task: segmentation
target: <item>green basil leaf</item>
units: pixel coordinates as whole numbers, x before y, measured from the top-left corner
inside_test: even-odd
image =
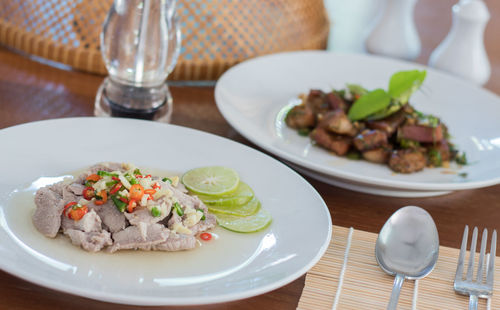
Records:
[[[412,70],[408,71],[402,71],[394,73],[390,79],[388,92],[391,97],[400,102],[404,104],[407,103],[411,95],[420,87],[424,80],[426,76],[426,71]]]
[[[369,92],[369,91],[360,85],[356,84],[346,84],[346,86],[350,93],[356,95],[362,96]]]
[[[396,102],[391,102],[391,104],[389,104],[389,106],[384,109],[372,114],[365,118],[368,120],[378,120],[383,119],[395,113],[401,109],[403,105],[401,105]]]
[[[354,103],[348,112],[348,116],[350,120],[355,121],[360,120],[368,116],[384,109],[390,104],[391,97],[385,90],[381,89],[376,89],[369,92],[362,96],[356,101]]]

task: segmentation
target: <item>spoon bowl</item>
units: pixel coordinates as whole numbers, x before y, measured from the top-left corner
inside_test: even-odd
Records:
[[[387,221],[382,228],[377,239],[375,250],[375,255],[378,263],[383,270],[388,274],[396,276],[390,301],[387,309],[395,309],[396,307],[399,294],[404,279],[419,279],[424,277],[432,271],[438,259],[439,245],[439,239],[436,226],[430,214],[422,208],[413,206],[408,206],[400,209],[393,214]]]

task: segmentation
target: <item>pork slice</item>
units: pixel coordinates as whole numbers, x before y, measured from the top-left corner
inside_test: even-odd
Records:
[[[82,196],[83,190],[87,187],[79,183],[75,182],[73,183],[72,183],[67,186],[67,190],[68,190],[72,193],[77,196]]]
[[[184,207],[198,209],[200,209],[200,206],[204,203],[196,196],[192,196],[184,193],[178,189],[173,187],[171,187],[171,189],[173,193],[173,197],[176,198],[179,203],[180,204]]]
[[[407,113],[405,108],[401,108],[400,110],[389,116],[383,119],[379,120],[370,120],[366,122],[368,127],[371,129],[381,130],[387,134],[387,136],[391,136],[404,121]]]
[[[365,130],[359,134],[354,138],[353,143],[356,148],[360,151],[365,151],[375,149],[388,144],[388,138],[385,132],[380,130]]]
[[[63,231],[68,230],[79,230],[85,232],[102,232],[102,222],[99,216],[94,210],[90,210],[88,213],[83,216],[80,220],[76,221],[67,217],[63,215],[62,218],[62,225]]]
[[[68,229],[63,232],[71,239],[71,242],[75,245],[80,246],[84,249],[90,252],[97,252],[104,248],[104,247],[112,245],[112,241],[110,233],[106,231],[99,231],[101,232],[94,231],[90,232],[86,232],[79,230],[72,229]]]
[[[61,225],[61,215],[64,208],[63,193],[64,184],[62,182],[41,188],[35,193],[35,201],[36,209],[32,217],[32,221],[36,229],[45,236],[53,238],[57,235]]]
[[[124,213],[125,216],[131,225],[135,225],[136,226],[140,224],[141,223],[145,223],[149,225],[157,223],[164,219],[167,216],[154,217],[149,209],[142,209],[138,210],[133,211],[135,212],[129,213]]]
[[[425,168],[427,161],[423,151],[418,149],[405,149],[399,150],[393,152],[390,158],[388,163],[390,168],[394,171],[401,173],[411,173],[419,171]]]
[[[71,189],[74,189],[72,185],[71,184],[64,187],[62,192],[63,196],[62,198],[65,204],[72,202],[78,202],[82,196],[81,197],[82,192],[80,190],[80,193],[78,195],[74,193],[75,192]]]
[[[293,107],[287,114],[285,120],[286,124],[290,127],[296,129],[301,129],[305,128],[314,127],[316,123],[316,119],[315,115],[313,111],[309,106],[301,104]]]
[[[76,178],[75,182],[82,184],[85,183],[86,178],[91,174],[95,174],[99,171],[105,171],[109,172],[114,171],[124,171],[123,167],[122,169],[122,164],[120,163],[108,162],[110,163],[100,163],[92,166]]]
[[[118,250],[131,249],[151,250],[156,245],[166,241],[169,236],[170,231],[162,225],[158,224],[149,225],[141,224],[138,226],[130,226],[123,230],[117,232],[112,235],[114,241],[113,245],[110,249],[110,252],[114,252]]]
[[[194,236],[190,235],[174,234],[170,234],[166,241],[155,245],[151,248],[154,250],[167,251],[176,251],[192,249],[196,246],[196,239]]]
[[[323,128],[330,132],[345,135],[351,136],[355,136],[357,132],[356,128],[354,127],[352,123],[348,118],[343,109],[336,109],[338,110],[333,110],[326,113],[321,120],[318,125],[319,128]]]
[[[124,214],[118,210],[112,201],[108,200],[107,202],[101,205],[95,205],[93,202],[88,204],[89,209],[95,211],[99,216],[102,221],[103,225],[112,233],[114,233],[124,229],[126,226],[126,218]]]
[[[192,232],[193,235],[195,235],[213,228],[216,226],[216,219],[215,215],[211,214],[205,213],[205,220],[201,220],[196,224],[190,227],[188,227]]]

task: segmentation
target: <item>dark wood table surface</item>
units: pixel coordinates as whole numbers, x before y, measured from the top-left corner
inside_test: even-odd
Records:
[[[406,205],[416,205],[425,208],[433,217],[437,225],[442,246],[458,247],[465,224],[500,229],[500,185],[480,189],[459,191],[443,196],[428,198],[391,198],[353,192],[308,179],[321,195],[329,207],[334,224],[377,233],[385,221],[395,210]],[[95,94],[104,77],[80,72],[64,71],[35,62],[4,48],[0,48],[0,129],[18,124],[45,119],[92,115]],[[0,271],[0,309],[139,309],[144,308],[101,302],[74,296],[35,285]],[[213,87],[170,87],[175,101],[172,123],[205,131],[235,140],[255,147],[235,131],[224,119],[216,107]],[[415,16],[422,42],[422,53],[417,62],[426,63],[430,53],[444,37],[448,31],[451,23],[450,9],[454,0],[420,0],[417,5]],[[191,309],[295,309],[302,291],[305,275],[287,285],[263,295],[239,301],[205,306],[185,307]],[[492,78],[485,87],[500,95],[500,8],[500,3],[496,0],[486,1],[491,13],[491,19],[486,30],[485,40],[492,67]],[[170,307],[151,307],[155,309],[166,309]]]

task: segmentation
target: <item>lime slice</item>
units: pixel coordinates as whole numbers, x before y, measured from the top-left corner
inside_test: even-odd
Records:
[[[252,189],[244,182],[240,181],[238,186],[235,191],[229,194],[215,196],[207,195],[197,195],[204,203],[208,205],[219,206],[241,206],[247,204],[254,197],[254,193]]]
[[[263,229],[271,223],[272,219],[270,213],[265,210],[261,208],[256,214],[244,217],[216,213],[217,221],[219,225],[227,229],[232,231],[246,233],[255,232]]]
[[[243,205],[239,206],[237,205],[233,206],[213,205],[207,205],[210,212],[214,212],[243,217],[255,214],[260,208],[261,204],[259,200],[255,197],[247,203]]]
[[[213,166],[209,167],[205,167],[193,169],[185,173],[182,177],[182,183],[191,191],[197,194],[212,195],[224,195],[235,191],[239,183],[239,177],[236,171],[230,168],[218,166]]]

